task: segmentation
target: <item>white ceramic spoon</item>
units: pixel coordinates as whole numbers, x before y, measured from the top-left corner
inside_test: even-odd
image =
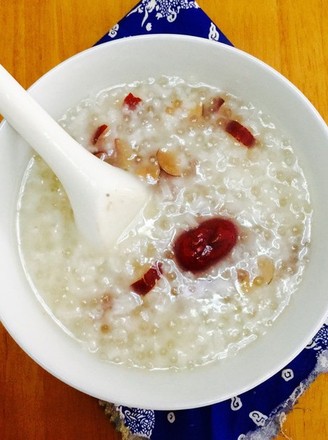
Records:
[[[60,180],[66,192],[72,207],[77,228],[88,240],[92,244],[98,247],[110,246],[116,243],[120,237],[129,227],[137,217],[149,197],[148,187],[136,177],[125,171],[105,163],[94,156],[72,138],[68,134],[19,84],[0,64],[0,112],[12,127],[19,133],[46,162]]]

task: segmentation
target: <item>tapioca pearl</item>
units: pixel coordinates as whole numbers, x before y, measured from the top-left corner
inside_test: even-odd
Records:
[[[245,165],[250,166],[257,164],[261,159],[261,149],[256,147],[252,147],[254,148],[248,148],[246,152],[246,154],[244,158],[245,162],[244,161]]]
[[[186,202],[191,204],[192,203],[197,199],[197,195],[193,188],[189,188],[191,189],[186,189],[185,193],[184,194],[184,198]],[[170,205],[170,206],[168,209],[176,211],[177,210],[176,205]]]
[[[306,200],[303,204],[303,211],[305,215],[308,215],[312,213],[313,211],[312,205],[310,204],[308,200]]]
[[[151,326],[149,322],[143,321],[142,321],[139,326],[139,328],[140,332],[145,333],[149,333],[151,328]]]
[[[160,329],[158,325],[153,323],[150,327],[150,334],[154,335],[154,336],[158,334],[159,333],[159,329]]]
[[[100,330],[101,334],[106,335],[111,331],[111,329],[110,325],[106,323],[102,323],[99,327],[99,332]]]
[[[241,333],[241,329],[237,327],[232,327],[227,330],[226,335],[230,340],[231,341],[235,341],[240,339]]]
[[[210,349],[208,350],[204,345],[200,345],[197,351],[194,355],[198,365],[205,364],[206,364],[211,357],[212,359],[214,354],[215,356],[215,353]]]
[[[85,324],[84,319],[80,318],[78,318],[74,317],[76,318],[72,321],[73,323],[73,327],[74,327],[76,332],[79,333],[81,332],[81,330]]]
[[[235,310],[235,305],[233,304],[231,298],[229,302],[228,302],[222,303],[220,306],[220,319],[229,319]]]
[[[173,227],[173,225],[168,218],[163,217],[154,223],[155,227],[157,227],[161,229],[163,231],[168,231],[172,229]]]
[[[89,311],[89,318],[93,320],[99,320],[103,317],[104,313],[104,311],[100,304],[98,306],[93,309]]]
[[[173,365],[177,365],[179,358],[179,354],[177,350],[172,350],[172,352],[170,354],[170,364]]]
[[[279,207],[284,208],[289,206],[290,204],[290,196],[288,195],[284,195],[286,196],[281,196],[279,199]]]
[[[253,301],[252,302],[248,302],[248,303],[243,309],[243,313],[244,313],[246,317],[250,317],[252,318],[256,317],[258,312],[256,307]]]
[[[87,342],[92,341],[93,334],[92,333],[88,327],[87,329],[82,331],[81,333],[81,337],[83,337]]]
[[[90,342],[89,340],[88,346],[88,350],[92,353],[93,353],[97,352],[99,348],[98,345],[97,341],[95,340],[91,340]]]
[[[190,360],[187,360],[186,366],[189,370],[193,370],[196,366],[196,362],[192,359],[188,359]]]
[[[250,191],[251,195],[255,197],[257,200],[259,196],[260,196],[262,191],[261,186],[260,184],[256,184],[256,185],[251,187]]]
[[[296,236],[303,235],[303,231],[302,223],[300,222],[298,222],[293,225],[290,230],[293,236]],[[302,212],[298,212],[295,217],[298,221],[299,221],[299,217],[301,217],[305,218],[304,214]]]
[[[111,327],[110,321],[108,321],[108,323],[104,324],[106,327],[106,324],[111,332],[113,339],[114,339],[118,342],[116,343],[126,343],[128,340],[129,335],[127,330],[125,328],[116,326],[115,328]]]
[[[287,167],[291,167],[295,164],[296,160],[295,156],[291,150],[289,149],[284,149],[283,152],[283,162]]]
[[[228,165],[229,165],[235,168],[238,167],[240,167],[243,161],[243,158],[236,156],[238,157],[233,156],[228,159]]]
[[[100,349],[98,352],[99,359],[105,362],[108,361],[109,361],[109,357],[108,353],[106,349],[106,347],[103,348],[105,349]]]
[[[303,230],[303,225],[306,219],[306,214],[302,211],[300,211],[296,213],[295,218],[298,221],[300,225],[300,229]]]
[[[272,310],[273,304],[273,300],[270,298],[264,298],[266,297],[262,298],[259,301],[258,307],[259,311],[263,311],[268,309]]]
[[[119,359],[120,359],[120,363],[125,363],[129,362],[130,364],[129,360],[131,353],[129,349],[129,347],[122,345],[118,346],[115,346],[115,352],[116,353],[112,353]],[[108,348],[106,349],[110,349],[111,345],[113,344],[115,345],[115,341],[114,341],[110,344],[107,343],[107,341],[106,340],[107,346]]]
[[[148,203],[145,207],[143,211],[143,215],[146,220],[153,220],[159,217],[160,215],[159,207],[151,203]]]
[[[288,185],[292,183],[294,176],[288,171],[286,171],[282,169],[281,169],[277,171],[276,178],[278,181],[284,183]]]
[[[147,347],[145,351],[145,357],[149,359],[150,360],[154,359],[155,355],[155,350],[150,346],[151,347]]]
[[[203,322],[204,322],[204,325],[208,328],[215,328],[217,325],[217,319],[214,317],[206,317]]]
[[[243,327],[242,330],[242,334],[243,338],[246,338],[244,339],[251,337],[252,335],[252,333],[250,329],[248,328]]]
[[[303,208],[302,203],[300,201],[296,200],[292,201],[292,202],[290,206],[291,211],[295,214],[299,213]]]
[[[164,346],[160,348],[159,352],[162,357],[167,357],[168,351],[169,351],[167,347],[165,346]]]

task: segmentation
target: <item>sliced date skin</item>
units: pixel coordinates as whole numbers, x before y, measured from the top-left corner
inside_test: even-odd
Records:
[[[123,103],[131,110],[135,110],[139,104],[140,103],[142,102],[142,99],[136,96],[135,96],[131,93],[129,93],[124,99]]]
[[[131,285],[132,290],[136,293],[140,295],[145,295],[153,289],[159,279],[161,278],[162,274],[162,263],[158,262],[156,262],[156,263],[152,265],[148,271],[143,275],[143,277],[138,280]]]
[[[108,128],[108,125],[104,124],[101,124],[96,130],[92,138],[92,144],[95,145],[96,145],[99,139],[105,132]]]
[[[198,227],[186,231],[179,235],[174,244],[174,251],[176,262],[181,269],[195,273],[207,270],[228,255],[236,244],[238,237],[238,231],[236,226],[231,220],[223,218],[211,218],[200,223]]]
[[[219,97],[214,97],[211,102],[211,103],[204,105],[203,104],[202,114],[204,117],[209,116],[209,115],[214,113],[218,113],[221,107],[225,102],[225,101],[222,97],[218,96]]]
[[[225,129],[227,133],[228,133],[245,146],[249,148],[254,146],[256,140],[252,133],[244,126],[237,121],[233,120],[230,120],[226,125]]]

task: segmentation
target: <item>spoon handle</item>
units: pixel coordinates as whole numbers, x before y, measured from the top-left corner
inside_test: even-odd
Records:
[[[48,164],[63,184],[65,186],[67,178],[67,172],[72,173],[72,167],[80,170],[84,168],[86,159],[86,155],[91,155],[77,143],[26,91],[9,73],[1,64],[0,66],[0,112],[8,122],[32,147]]]
[[[36,150],[54,172],[61,182],[67,194],[71,204],[78,229],[93,242],[114,243],[129,224],[133,221],[144,205],[149,196],[148,190],[145,185],[133,175],[121,169],[112,166],[98,159],[79,144],[43,109],[7,71],[4,67],[0,65],[0,112],[14,129]]]

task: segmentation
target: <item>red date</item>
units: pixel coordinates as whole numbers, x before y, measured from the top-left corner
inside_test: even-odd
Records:
[[[176,260],[179,266],[184,270],[196,273],[208,269],[229,254],[237,242],[238,234],[237,228],[233,222],[227,219],[221,218],[213,218],[203,222],[196,228],[183,232],[177,239],[174,244],[174,251]]]

